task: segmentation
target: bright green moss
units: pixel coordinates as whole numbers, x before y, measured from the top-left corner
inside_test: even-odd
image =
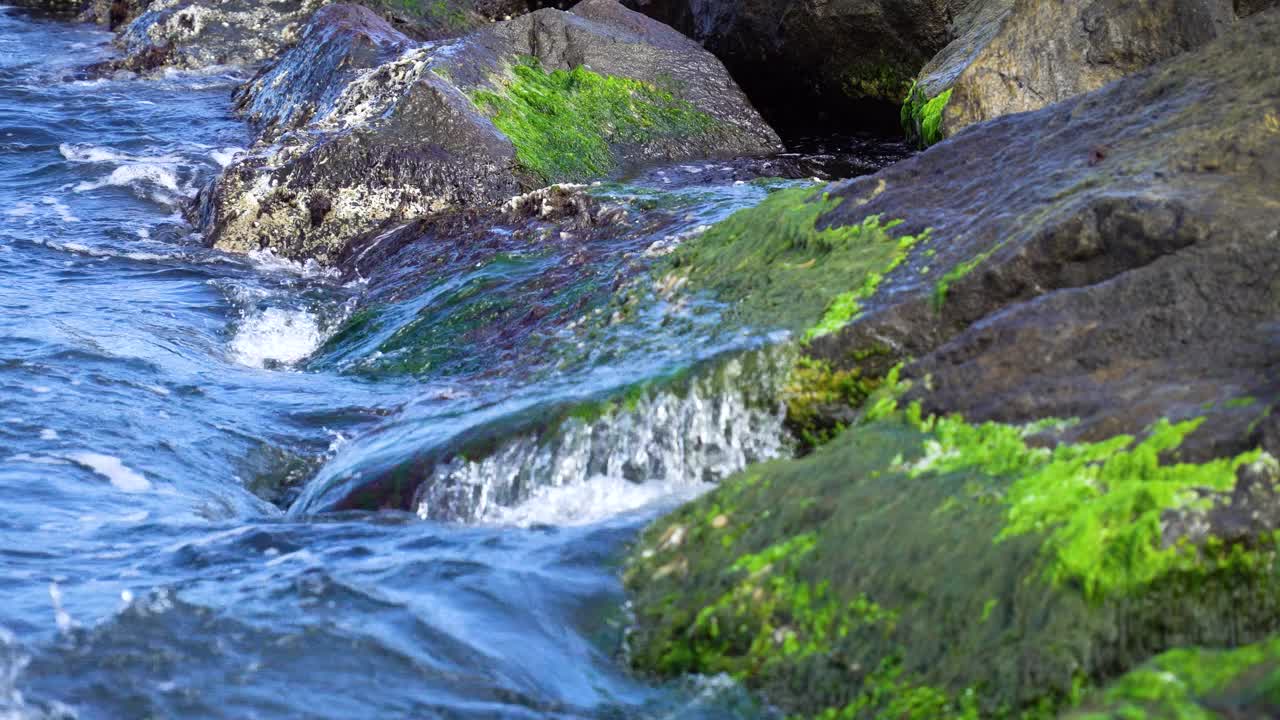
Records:
[[[729,672],[791,713],[831,720],[890,718],[1048,719],[1079,702],[1084,693],[1178,642],[1225,644],[1253,641],[1280,627],[1280,583],[1271,566],[1276,552],[1270,535],[1260,534],[1246,547],[1201,535],[1167,546],[1160,521],[1172,515],[1196,519],[1183,525],[1205,527],[1206,498],[1230,495],[1240,465],[1261,460],[1259,452],[1197,465],[1178,462],[1175,451],[1198,422],[1158,423],[1140,441],[1126,435],[1098,443],[1049,443],[1068,424],[1049,420],[1021,426],[925,416],[919,404],[900,405],[905,386],[892,371],[863,402],[863,421],[801,459],[760,464],[725,482],[718,491],[667,518],[647,534],[626,573],[638,620],[632,651],[637,667],[664,672]]]
[[[787,408],[786,423],[788,428],[801,444],[801,450],[807,450],[825,443],[845,428],[842,424],[828,422],[827,409],[833,406],[859,407],[882,382],[878,377],[864,377],[860,369],[833,370],[828,363],[805,357],[798,360],[783,389],[783,399]]]
[[[1088,704],[1089,709],[1069,716],[1072,720],[1122,720],[1133,718],[1184,720],[1218,720],[1235,717],[1274,717],[1280,708],[1280,638],[1273,639],[1231,650],[1180,648],[1163,653],[1117,680],[1095,696]]]
[[[858,317],[862,310],[862,303],[874,295],[886,274],[894,269],[904,261],[912,247],[929,236],[931,231],[927,230],[917,236],[900,236],[895,253],[881,271],[867,273],[859,289],[839,294],[829,305],[820,321],[804,333],[807,340],[837,331]],[[861,229],[865,233],[883,232],[886,226],[880,226],[878,216],[872,216],[864,220]]]
[[[471,99],[492,116],[494,124],[514,143],[518,162],[543,182],[582,181],[607,175],[617,167],[614,145],[640,144],[666,137],[692,137],[712,132],[718,124],[712,117],[656,86],[632,79],[598,74],[582,67],[546,72],[532,59],[512,67],[511,78],[498,81],[498,91],[475,91]]]
[[[875,292],[884,275],[901,263],[912,246],[927,235],[895,236],[891,232],[901,221],[885,221],[874,215],[855,225],[819,228],[820,219],[842,201],[810,188],[794,188],[775,192],[758,206],[738,212],[682,246],[671,258],[667,271],[687,280],[693,290],[710,290],[718,300],[732,304],[731,314],[756,327],[782,327],[814,336],[837,329],[857,315],[862,303]]]
[[[903,104],[901,112],[901,121],[908,138],[924,147],[935,144],[943,139],[942,130],[942,117],[946,106],[949,102],[952,92],[950,88],[931,98],[927,97],[918,83],[912,85]]]
[[[1168,512],[1204,511],[1212,507],[1204,493],[1231,491],[1241,467],[1264,460],[1260,449],[1199,464],[1167,462],[1202,419],[1173,424],[1159,420],[1141,442],[1126,434],[1095,443],[1059,443],[1053,450],[1027,445],[1026,438],[1054,427],[1059,421],[1047,420],[1024,427],[990,422],[974,426],[958,416],[923,417],[918,402],[906,407],[905,416],[911,424],[929,435],[921,458],[905,466],[912,476],[978,471],[985,475],[1016,478],[1002,494],[1007,522],[996,541],[1029,534],[1045,535],[1046,578],[1055,583],[1078,582],[1087,596],[1096,599],[1115,594],[1130,594],[1170,573],[1202,569],[1203,564],[1238,562],[1235,555],[1212,557],[1212,549],[1165,545],[1161,523]]]
[[[1161,525],[1166,513],[1187,510],[1208,510],[1211,504],[1202,493],[1209,491],[1227,492],[1234,487],[1239,467],[1260,460],[1261,450],[1199,464],[1161,463],[1160,454],[1175,450],[1200,421],[1172,424],[1161,420],[1146,439],[1136,444],[1125,436],[1092,445],[1059,445],[1048,464],[1018,479],[1008,491],[1008,525],[1000,538],[1048,531],[1044,552],[1051,559],[1047,571],[1051,582],[1079,581],[1089,597],[1133,593],[1159,578],[1181,570],[1198,570],[1205,562],[1231,562],[1232,557],[1213,558],[1211,549],[1164,544]]]

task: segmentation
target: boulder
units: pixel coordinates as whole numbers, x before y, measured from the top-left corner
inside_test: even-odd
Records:
[[[308,17],[326,0],[155,0],[122,31],[120,42],[128,58],[165,53],[164,65],[185,68],[198,68],[216,65],[260,63],[271,58],[284,47],[297,42]]]
[[[231,64],[255,65],[270,59],[297,42],[312,13],[332,0],[94,0],[86,1],[79,19],[106,25],[112,29],[123,28],[119,42],[126,56],[91,67],[91,73],[102,74],[121,70],[144,72],[163,66],[194,68]],[[524,14],[531,8],[527,0],[436,0],[408,3],[395,0],[364,0],[363,4],[408,37],[421,41],[455,37],[471,32],[496,20]]]
[[[903,107],[902,120],[909,134],[930,145],[968,125],[1008,114],[1038,109],[1083,93],[1093,91],[1119,78],[1183,52],[1203,45],[1233,27],[1235,16],[1231,0],[1164,0],[1136,3],[1125,0],[980,0],[969,5],[957,20],[958,37],[924,66]]]
[[[813,448],[806,457],[756,466],[651,528],[633,553],[625,579],[637,612],[630,657],[645,672],[732,674],[789,712],[822,718],[1054,717],[1133,669],[1139,672],[1088,702],[1132,718],[1125,705],[1157,704],[1141,665],[1170,649],[1197,646],[1224,648],[1264,641],[1280,631],[1277,532],[1280,527],[1280,433],[1274,413],[1280,353],[1280,143],[1280,9],[1256,14],[1213,42],[1095,91],[1040,110],[996,118],[872,176],[770,201],[704,233],[674,254],[668,284],[733,301],[741,319],[795,329],[808,339],[787,390],[789,419]],[[1216,680],[1188,693],[1189,699],[1231,697]],[[848,268],[840,288],[824,268]],[[1166,670],[1187,652],[1151,661]]]
[[[1235,0],[1235,9],[1237,17],[1245,17],[1269,8],[1280,6],[1280,0]]]
[[[943,0],[833,0],[829,2],[777,2],[773,0],[629,0],[629,5],[677,29],[700,42],[722,60],[755,103],[775,125],[838,125],[841,129],[891,127],[894,123],[894,113],[921,67],[952,39],[949,21],[954,3]]]
[[[560,181],[579,181],[612,175],[641,163],[706,157],[766,154],[780,148],[776,135],[758,116],[716,59],[675,31],[607,0],[586,0],[570,13],[547,8],[446,43],[415,44],[364,8],[332,5],[316,15],[298,42],[237,95],[237,103],[264,132],[264,139],[201,194],[198,215],[208,240],[217,247],[240,252],[268,248],[287,257],[333,263],[348,242],[387,223],[459,207],[494,205],[521,191]]]
[[[106,27],[111,30],[115,30],[130,23],[146,10],[150,0],[88,0],[83,6],[77,19],[83,22],[95,23]]]

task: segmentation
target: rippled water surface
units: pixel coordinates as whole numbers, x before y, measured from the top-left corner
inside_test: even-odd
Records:
[[[427,357],[466,358],[437,372],[424,360],[411,373],[375,371],[400,352],[387,349],[426,322],[448,322],[480,293],[512,297],[562,258],[541,254],[494,257],[458,277],[425,279],[381,306],[383,325],[344,345],[335,340],[368,286],[267,256],[231,257],[203,248],[179,210],[251,138],[227,108],[236,68],[141,79],[81,80],[77,69],[111,52],[106,32],[0,8],[0,496],[0,717],[744,717],[756,712],[731,683],[714,678],[660,686],[629,676],[620,656],[625,615],[617,565],[626,545],[653,514],[706,488],[703,481],[779,449],[768,413],[752,419],[754,436],[743,437],[740,407],[699,394],[641,402],[610,436],[582,424],[549,449],[518,435],[530,407],[594,395],[703,360],[744,338],[700,342],[638,329],[634,352],[620,334],[616,351],[537,373],[487,365],[487,349],[428,335]],[[517,434],[488,462],[454,459],[432,475],[453,497],[482,498],[452,523],[431,521],[435,509],[315,515],[305,501],[364,474],[407,463],[453,434],[509,421]],[[764,195],[755,184],[691,188],[677,207],[674,232],[698,227]],[[723,447],[682,445],[695,434]]]

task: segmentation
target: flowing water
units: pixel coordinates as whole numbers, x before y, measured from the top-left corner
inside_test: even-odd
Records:
[[[458,275],[408,283],[382,307],[382,323],[365,333],[348,330],[369,285],[267,256],[232,256],[205,249],[179,210],[251,138],[228,110],[228,96],[245,71],[229,68],[148,78],[80,79],[78,69],[111,53],[106,32],[0,8],[0,494],[0,718],[265,717],[752,717],[760,713],[731,682],[714,678],[659,685],[629,675],[622,656],[626,609],[618,575],[624,549],[649,519],[746,463],[783,452],[778,417],[767,398],[739,397],[725,387],[760,385],[733,361],[677,392],[641,397],[605,420],[570,417],[549,440],[531,431],[541,408],[600,396],[648,377],[664,376],[760,340],[743,334],[697,336],[699,322],[636,321],[600,354],[567,334],[563,343],[584,349],[580,360],[531,371],[529,359],[488,350],[491,338],[437,337],[428,332],[476,310],[477,298],[518,297],[564,259],[549,253],[498,253]],[[401,465],[418,468],[422,487],[410,505],[387,511],[322,513],[333,490]],[[692,231],[764,196],[761,184],[724,182],[685,187],[660,240]],[[497,435],[488,456],[432,455],[430,450],[480,428]],[[591,317],[603,311],[577,284],[551,290],[576,295],[564,306]],[[648,202],[644,186],[608,189],[634,204]],[[619,239],[644,251],[654,238]],[[412,360],[413,373],[386,369]]]

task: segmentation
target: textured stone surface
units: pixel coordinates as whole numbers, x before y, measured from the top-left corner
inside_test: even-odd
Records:
[[[733,673],[791,713],[846,718],[1051,717],[1161,651],[1184,646],[1229,647],[1273,636],[1280,591],[1275,575],[1280,439],[1273,409],[1280,395],[1280,119],[1280,10],[1258,14],[1218,40],[1100,89],[1041,110],[989,121],[871,177],[829,186],[818,228],[854,227],[873,217],[902,220],[900,234],[931,230],[842,329],[807,343],[808,367],[874,386],[896,362],[912,385],[898,404],[920,402],[919,411],[890,412],[877,396],[860,408],[836,399],[815,411],[850,427],[804,458],[757,466],[649,529],[632,556],[626,580],[637,610],[631,658],[645,671]],[[1203,717],[1253,717],[1217,707]]]
[[[1019,420],[1048,416],[1079,417],[1081,437],[1138,431],[1157,418],[1195,416],[1208,403],[1221,418],[1190,439],[1205,454],[1222,454],[1273,439],[1264,401],[1254,407],[1224,407],[1231,397],[1275,394],[1277,295],[1268,279],[1280,260],[1275,242],[1280,222],[1279,108],[1280,55],[1273,53],[1280,12],[1258,14],[1205,51],[1178,58],[1104,90],[1031,114],[1004,117],[876,175],[834,190],[846,200],[825,222],[853,224],[869,213],[904,219],[903,231],[935,227],[935,258],[914,257],[911,268],[889,277],[885,301],[840,334],[814,342],[814,352],[839,363],[855,348],[874,343],[894,347],[896,357],[917,359],[910,372],[934,377],[927,405],[980,418]]]
[[[660,135],[612,147],[620,166],[649,161],[768,153],[778,147],[776,135],[763,123],[714,57],[670,29],[607,0],[587,0],[570,13],[547,8],[448,43],[415,44],[364,8],[333,5],[318,13],[300,41],[237,95],[237,102],[264,132],[263,140],[201,195],[199,215],[211,243],[236,252],[268,247],[288,257],[334,261],[348,241],[385,223],[457,207],[492,205],[540,182],[517,162],[516,147],[472,100],[479,91],[502,92],[514,65],[531,56],[545,72],[585,67],[601,75],[618,76],[671,89],[672,97],[713,121],[715,131],[693,135]]]
[[[1229,30],[1236,20],[1231,0],[1165,0],[1137,3],[1120,0],[989,0],[970,4],[957,21],[958,37],[923,68],[916,87],[922,98],[933,98],[950,89],[952,94],[942,114],[941,133],[948,137],[968,125],[1012,113],[1034,110],[1098,88],[1117,79],[1175,55],[1200,46]]]

